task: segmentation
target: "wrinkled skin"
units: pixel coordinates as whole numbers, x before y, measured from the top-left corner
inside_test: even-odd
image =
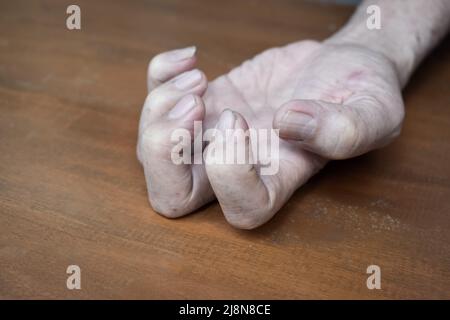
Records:
[[[193,48],[164,53],[154,57],[149,66],[148,79],[150,91],[144,105],[141,117],[137,152],[144,169],[150,201],[154,210],[165,216],[173,218],[188,214],[217,197],[227,221],[235,227],[246,229],[252,229],[268,221],[286,202],[295,190],[299,188],[331,159],[342,159],[355,156],[385,145],[399,134],[404,113],[398,76],[392,63],[385,57],[364,47],[307,41],[301,41],[284,47],[267,50],[224,75],[209,83],[203,73],[198,83],[189,88],[180,89],[175,86],[176,79],[183,77],[182,73],[195,68],[196,59]],[[259,176],[258,168],[250,164],[216,165],[212,164],[176,165],[172,163],[170,154],[174,143],[170,141],[171,132],[178,127],[192,130],[194,120],[203,120],[203,130],[217,126],[224,128],[275,128],[280,130],[279,172],[275,175]],[[194,107],[180,117],[170,117],[169,113],[183,97],[195,101]],[[290,120],[293,114],[306,114],[308,120],[298,127]]]

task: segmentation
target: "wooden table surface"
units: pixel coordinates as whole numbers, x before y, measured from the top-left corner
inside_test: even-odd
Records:
[[[324,39],[345,22],[354,8],[296,1],[172,1],[80,1],[82,29],[77,31],[66,30],[67,1],[0,1],[0,298],[216,298],[364,298],[450,298],[450,44],[448,39],[430,56],[416,73],[404,93],[407,116],[401,137],[388,147],[352,160],[333,162],[296,193],[271,222],[253,231],[236,230],[227,224],[216,201],[188,217],[170,221],[154,213],[149,206],[143,172],[135,156],[139,112],[146,94],[145,79],[148,60],[158,52],[194,44],[198,45],[200,66],[211,79],[266,48],[308,38]],[[78,265],[81,269],[82,290],[67,290],[67,265]],[[368,290],[366,268],[373,263],[381,268],[381,290]]]

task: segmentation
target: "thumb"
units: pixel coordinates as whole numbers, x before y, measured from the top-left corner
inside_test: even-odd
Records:
[[[386,108],[375,99],[360,99],[348,105],[344,105],[315,100],[293,100],[286,103],[277,110],[273,120],[273,127],[278,130],[281,138],[299,141],[303,148],[330,159],[343,159],[353,157],[383,146],[388,143],[400,133],[400,129],[403,118],[403,110],[402,101],[400,108]]]

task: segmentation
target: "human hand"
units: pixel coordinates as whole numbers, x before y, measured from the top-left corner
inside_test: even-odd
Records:
[[[149,74],[150,93],[144,105],[140,126],[138,156],[143,164],[151,203],[155,210],[168,217],[177,217],[190,212],[211,200],[216,196],[228,221],[236,227],[250,229],[259,226],[271,218],[300,186],[304,183],[330,159],[342,159],[358,155],[388,143],[399,134],[404,113],[399,80],[392,62],[382,55],[364,47],[335,43],[303,41],[280,48],[269,49],[208,84],[205,75],[197,70],[181,74],[195,67],[194,48],[160,54],[150,63]],[[216,126],[229,129],[269,129],[273,127],[280,130],[280,147],[277,155],[270,155],[279,158],[279,170],[275,175],[259,175],[258,165],[249,164],[214,164],[206,151],[206,165],[174,165],[171,160],[173,144],[170,140],[171,132],[178,128],[193,130],[195,120],[202,120],[204,130]],[[213,140],[207,148],[213,147]]]

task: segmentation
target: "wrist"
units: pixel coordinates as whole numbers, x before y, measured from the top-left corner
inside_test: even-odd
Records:
[[[383,55],[392,62],[398,75],[401,86],[405,85],[413,71],[430,50],[443,38],[450,27],[450,21],[448,17],[450,13],[450,2],[446,0],[435,0],[431,1],[419,0],[398,1],[386,0],[364,0],[357,9],[355,13],[347,24],[327,41],[333,43],[358,45]],[[369,29],[367,25],[369,17],[366,9],[373,5],[379,8],[379,29]]]
[[[388,35],[384,34],[381,30],[371,30],[367,29],[365,24],[355,25],[353,21],[324,42],[337,45],[353,45],[361,47],[381,55],[391,63],[397,75],[399,83],[403,87],[407,82],[417,63],[418,57],[417,53],[411,46],[403,45],[393,39]]]

